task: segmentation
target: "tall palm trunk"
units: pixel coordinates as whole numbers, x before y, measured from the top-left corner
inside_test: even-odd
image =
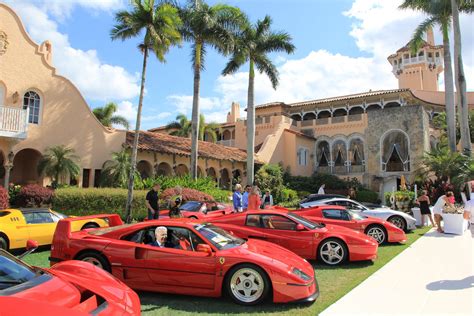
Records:
[[[141,120],[141,114],[143,102],[145,81],[147,61],[148,55],[148,49],[146,46],[144,49],[144,57],[143,62],[141,83],[139,101],[137,113],[136,125],[134,139],[132,149],[131,163],[130,170],[128,186],[128,190],[126,206],[126,222],[130,223],[132,219],[132,205],[133,197],[134,179],[136,167],[137,154],[138,146],[139,135]]]
[[[254,181],[254,159],[255,137],[255,119],[254,96],[254,76],[255,78],[254,69],[254,63],[252,59],[250,59],[249,82],[248,89],[247,112],[247,184],[252,185]]]
[[[461,144],[463,153],[471,157],[471,146],[469,122],[468,114],[469,114],[466,91],[466,83],[463,66],[461,43],[461,34],[459,20],[459,8],[456,0],[451,0],[452,13],[453,19],[454,45],[454,57],[456,90],[457,96],[458,116],[460,124]]]
[[[452,153],[456,151],[456,116],[455,112],[454,91],[453,76],[451,60],[450,49],[450,44],[448,30],[448,22],[443,24],[443,34],[444,56],[444,74],[445,96],[446,115],[447,121],[447,127],[448,145]]]
[[[199,101],[200,79],[201,57],[201,53],[202,43],[198,41],[196,42],[195,53],[194,78],[193,95],[192,123],[191,140],[192,145],[190,162],[191,164],[191,173],[192,179],[197,180],[198,149],[199,127]]]

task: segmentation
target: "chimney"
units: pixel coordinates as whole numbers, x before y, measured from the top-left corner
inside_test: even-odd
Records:
[[[235,123],[240,117],[240,106],[238,103],[234,102],[232,102],[231,109],[227,116],[227,123]]]

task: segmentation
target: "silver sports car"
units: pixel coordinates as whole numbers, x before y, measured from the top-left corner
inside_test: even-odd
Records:
[[[416,228],[415,224],[417,219],[403,212],[390,209],[386,207],[369,208],[363,205],[356,201],[350,199],[344,198],[331,198],[329,199],[324,199],[311,202],[304,202],[300,204],[300,208],[307,208],[316,206],[321,205],[336,205],[344,207],[350,210],[361,212],[365,215],[380,218],[390,222],[404,231],[408,231],[412,230]]]

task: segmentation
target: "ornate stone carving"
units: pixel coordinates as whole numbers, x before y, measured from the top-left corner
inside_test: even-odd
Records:
[[[3,55],[6,51],[9,43],[7,39],[7,34],[4,32],[0,30],[0,55]]]

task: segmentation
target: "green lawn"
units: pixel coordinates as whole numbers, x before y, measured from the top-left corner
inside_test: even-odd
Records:
[[[380,247],[378,252],[379,258],[374,262],[349,263],[338,267],[330,267],[313,263],[320,288],[320,297],[313,305],[284,304],[268,304],[252,307],[243,307],[235,304],[226,298],[204,298],[188,296],[171,295],[143,292],[139,293],[141,299],[143,315],[196,315],[233,315],[237,314],[244,315],[305,315],[312,316],[317,315],[376,271],[409,246],[421,236],[428,231],[428,228],[422,228],[407,234],[408,240],[404,245],[393,244]],[[33,265],[45,267],[49,265],[47,259],[50,251],[45,250],[27,256],[25,261]]]

